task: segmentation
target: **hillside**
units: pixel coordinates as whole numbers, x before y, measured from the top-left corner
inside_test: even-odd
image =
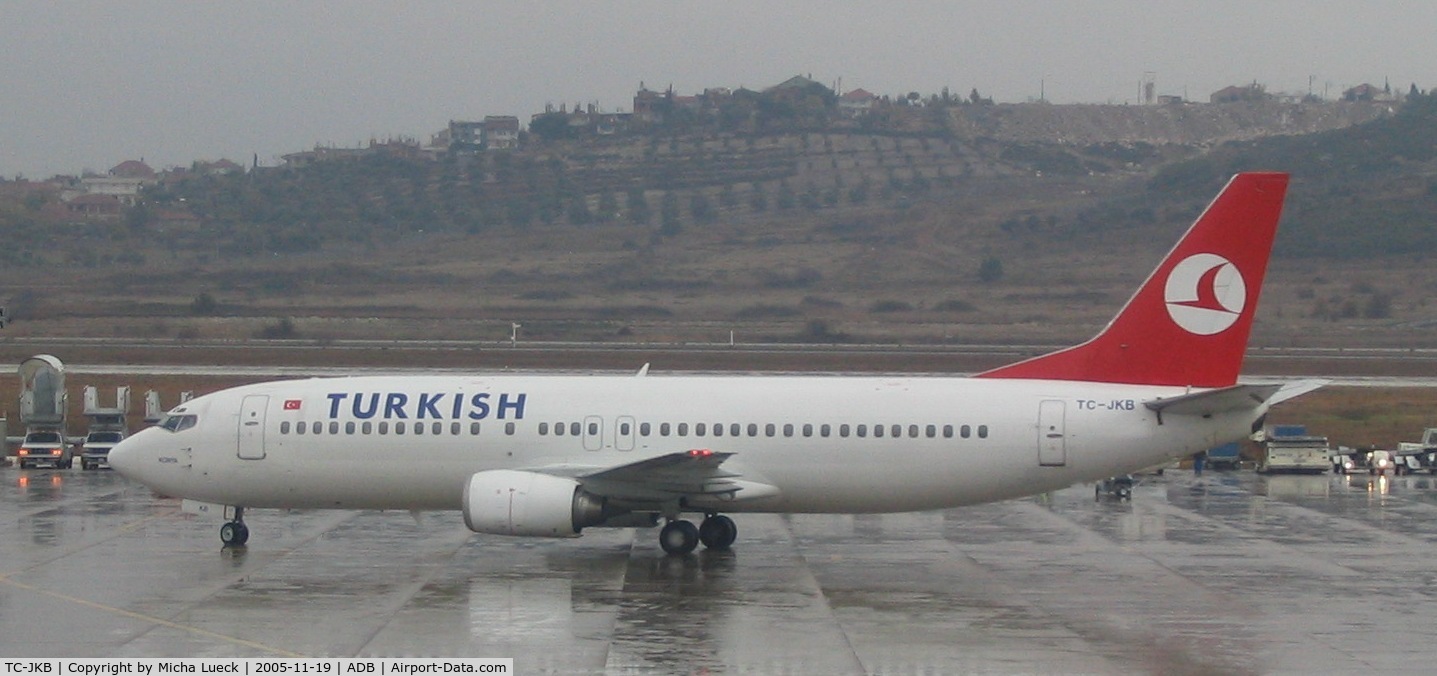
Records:
[[[147,194],[146,208],[122,223],[53,226],[5,214],[4,281],[17,322],[7,332],[28,334],[206,338],[255,336],[505,339],[516,320],[530,339],[641,340],[759,341],[1062,342],[1087,335],[1110,315],[1234,169],[1287,169],[1296,177],[1258,337],[1279,344],[1426,344],[1436,342],[1409,328],[1431,320],[1425,299],[1434,285],[1418,253],[1431,203],[1431,108],[1422,101],[1366,124],[1311,134],[1278,119],[1291,135],[1254,139],[1238,113],[1202,121],[1204,138],[1243,138],[1221,146],[1163,141],[1177,128],[1144,123],[1152,139],[1095,140],[1136,130],[1143,116],[1173,116],[1173,111],[1123,115],[975,107],[957,109],[952,127],[936,131],[840,129],[757,134],[703,133],[551,142],[520,153],[481,153],[434,162],[392,155],[171,182]],[[177,224],[149,216],[182,204],[198,218]],[[1367,233],[1379,211],[1393,223],[1382,246]],[[1065,129],[1064,142],[1038,141],[1054,123]],[[1341,126],[1335,117],[1307,120],[1318,128]]]

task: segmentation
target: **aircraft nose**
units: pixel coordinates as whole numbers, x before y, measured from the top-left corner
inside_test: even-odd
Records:
[[[110,450],[108,454],[108,463],[111,468],[122,475],[134,479],[133,473],[138,466],[136,437],[132,436],[124,439]]]

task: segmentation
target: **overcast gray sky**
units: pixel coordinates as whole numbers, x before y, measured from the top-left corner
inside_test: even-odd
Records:
[[[524,122],[547,103],[595,103],[604,110],[628,110],[639,83],[690,94],[712,86],[763,88],[798,74],[880,94],[978,90],[1000,102],[1022,102],[1044,93],[1054,103],[1122,103],[1136,99],[1144,72],[1155,72],[1158,93],[1201,99],[1222,86],[1258,81],[1273,91],[1336,93],[1355,84],[1437,87],[1437,3],[1414,0],[1059,0],[834,2],[830,0],[558,2],[391,2],[378,0],[205,2],[160,0],[0,0],[0,175],[36,178],[106,169],[126,159],[142,158],[156,168],[224,158],[273,164],[280,155],[320,144],[354,146],[375,137],[408,136],[425,140],[451,120],[517,114]]]

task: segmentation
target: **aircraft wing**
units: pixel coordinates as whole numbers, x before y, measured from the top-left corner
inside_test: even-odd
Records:
[[[722,464],[735,454],[704,449],[695,449],[656,456],[625,464],[602,468],[567,466],[553,466],[535,469],[541,472],[571,477],[580,482],[589,493],[610,498],[639,502],[668,501],[686,497],[738,500],[762,497],[777,494],[777,487],[743,479],[740,473],[723,469]]]

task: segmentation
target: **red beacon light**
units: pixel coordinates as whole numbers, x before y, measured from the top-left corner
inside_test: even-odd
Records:
[[[692,449],[688,451],[688,455],[692,458],[699,459],[710,457],[715,453],[709,449]]]

